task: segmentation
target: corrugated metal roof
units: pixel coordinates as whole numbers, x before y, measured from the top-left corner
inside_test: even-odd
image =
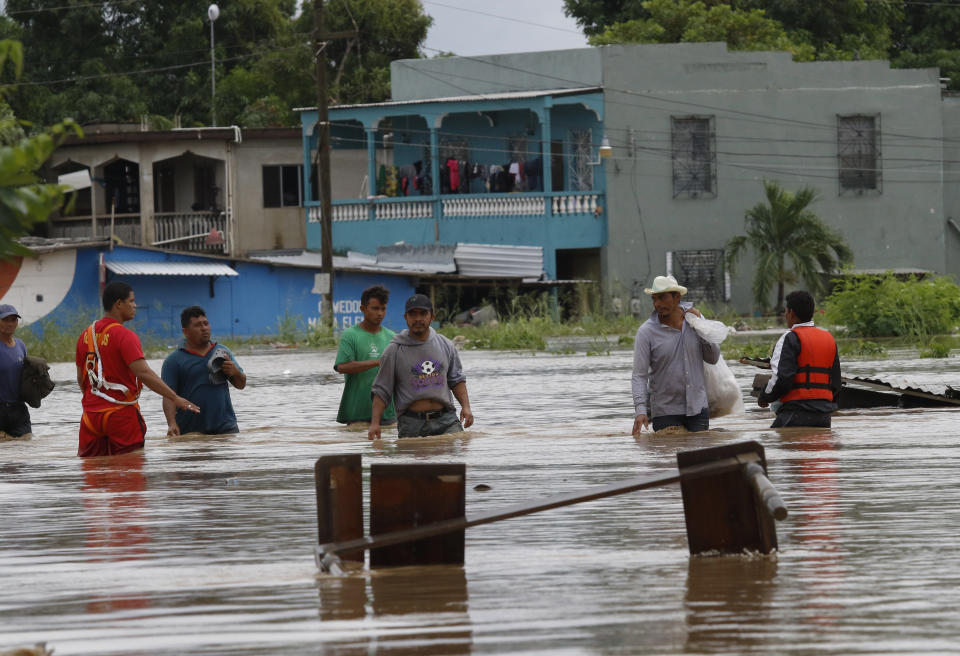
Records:
[[[104,263],[107,269],[114,273],[125,275],[152,275],[175,276],[239,276],[238,272],[226,264],[202,262],[161,262],[139,261],[108,261]]]
[[[534,98],[548,96],[558,97],[590,93],[601,92],[603,87],[584,87],[578,88],[490,93],[480,93],[472,95],[443,97],[374,103],[330,106],[330,111],[348,110],[362,108],[385,107],[423,104],[441,102],[474,102]],[[292,110],[297,112],[315,110],[317,107],[303,107]]]
[[[431,244],[419,245],[399,244],[378,247],[376,255],[349,251],[347,257],[334,256],[334,269],[349,268],[361,270],[413,274],[454,274],[467,278],[520,278],[526,281],[539,280],[543,275],[543,248],[538,246],[517,246],[511,245],[459,243],[455,246],[444,244]],[[254,259],[278,263],[321,267],[322,261],[319,253],[305,251],[298,254],[280,253],[274,255],[260,254]]]
[[[420,245],[397,244],[385,246],[378,246],[376,256],[377,266],[428,273],[454,273],[458,270],[454,260],[455,246],[446,244],[430,244]]]
[[[538,246],[527,246],[472,244],[458,243],[454,256],[459,274],[468,277],[539,278],[543,273],[543,248]]]

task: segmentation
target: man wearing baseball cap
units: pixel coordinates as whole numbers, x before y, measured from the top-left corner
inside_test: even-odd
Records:
[[[0,431],[12,437],[19,437],[33,433],[28,408],[20,398],[21,376],[27,352],[24,342],[14,335],[21,317],[15,307],[9,304],[1,304],[0,309]]]
[[[381,438],[381,417],[392,398],[396,408],[398,437],[419,437],[459,432],[473,424],[473,417],[468,396],[465,377],[456,348],[449,339],[433,330],[431,323],[435,317],[432,301],[424,294],[415,294],[406,301],[404,318],[409,327],[395,336],[383,353],[379,371],[372,385],[373,412],[367,438],[372,440]],[[455,409],[454,396],[461,407],[459,420]]]
[[[635,340],[632,388],[635,411],[633,434],[638,436],[642,429],[650,427],[655,431],[671,426],[681,426],[692,432],[707,430],[710,426],[703,363],[715,364],[720,356],[720,347],[700,337],[683,318],[688,311],[701,316],[691,303],[681,301],[681,297],[687,293],[687,288],[678,284],[673,276],[656,276],[652,287],[644,290],[652,298],[654,310],[649,319],[638,328]]]

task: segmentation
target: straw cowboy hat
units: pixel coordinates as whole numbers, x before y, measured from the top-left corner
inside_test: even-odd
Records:
[[[676,280],[673,276],[657,276],[654,280],[652,288],[643,289],[645,293],[650,295],[668,292],[678,292],[681,296],[687,293],[687,288],[678,284]]]

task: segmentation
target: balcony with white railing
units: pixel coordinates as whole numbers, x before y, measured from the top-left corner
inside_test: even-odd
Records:
[[[155,213],[154,218],[154,240],[151,245],[164,248],[183,251],[221,254],[227,252],[227,233],[228,219],[227,212],[219,211],[192,212],[173,212]]]
[[[455,218],[487,218],[562,217],[585,216],[597,218],[602,214],[602,192],[580,192],[519,193],[515,194],[480,194],[433,197],[416,197],[396,198],[378,197],[358,200],[336,201],[332,202],[332,222],[351,222],[377,220]],[[308,208],[309,223],[320,222],[321,209],[317,204]]]

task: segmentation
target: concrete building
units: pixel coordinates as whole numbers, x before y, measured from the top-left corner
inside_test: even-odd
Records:
[[[353,178],[357,196],[334,189],[333,248],[372,252],[381,244],[474,243],[543,246],[546,277],[601,279],[612,308],[638,308],[643,288],[664,271],[675,273],[697,299],[730,303],[740,311],[752,310],[752,261],[745,259],[733,278],[722,267],[723,244],[744,230],[744,211],[764,200],[762,180],[775,180],[787,189],[814,186],[820,198],[811,208],[844,236],[855,252],[855,268],[914,270],[960,275],[960,194],[953,185],[960,160],[960,106],[955,98],[943,98],[937,69],[891,69],[885,61],[796,63],[788,53],[729,51],[723,44],[626,45],[523,54],[396,61],[392,68],[392,102],[331,108],[335,152],[351,150],[354,164],[338,173]],[[540,174],[503,193],[488,186],[491,167],[530,164]],[[484,180],[450,189],[450,161],[480,166]],[[316,144],[316,110],[301,109],[305,163],[311,161]],[[307,248],[319,250],[319,203],[307,199]],[[397,194],[398,180],[376,187],[383,166],[392,177],[420,179]],[[612,156],[600,157],[604,139],[612,146]]]
[[[306,245],[305,228],[302,218],[302,146],[298,129],[242,129],[235,127],[163,130],[141,130],[139,125],[113,124],[85,126],[83,138],[71,137],[55,151],[46,169],[47,180],[54,181],[64,174],[87,171],[93,185],[78,192],[72,211],[55,215],[49,222],[48,237],[95,238],[114,234],[122,243],[202,253],[242,256],[253,250],[302,248]]]

